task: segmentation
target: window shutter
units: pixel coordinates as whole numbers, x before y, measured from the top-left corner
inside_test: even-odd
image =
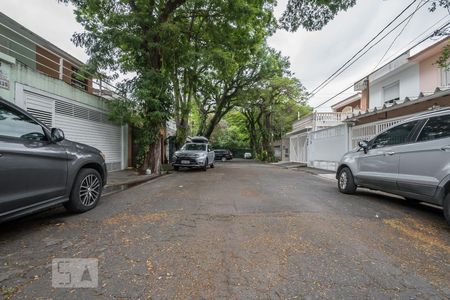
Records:
[[[399,82],[396,82],[396,83],[383,87],[384,101],[385,102],[392,102],[396,100],[399,100]]]

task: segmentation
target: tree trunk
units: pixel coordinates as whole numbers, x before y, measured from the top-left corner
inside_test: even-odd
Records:
[[[271,117],[271,112],[266,110],[264,112],[264,129],[262,132],[262,149],[264,153],[265,162],[266,161],[271,162],[275,160],[274,155],[272,139]]]
[[[189,125],[188,120],[186,117],[182,116],[179,121],[179,123],[177,126],[176,144],[176,148],[179,149],[185,142],[189,134]]]
[[[152,174],[161,174],[161,150],[162,150],[161,146],[162,140],[163,138],[161,134],[158,134],[156,141],[149,146],[149,151],[147,155],[147,159],[148,163],[144,164],[145,170],[150,169]]]
[[[209,139],[213,132],[215,128],[220,121],[223,116],[221,112],[216,111],[208,124],[208,126],[205,131],[204,134],[205,137]]]

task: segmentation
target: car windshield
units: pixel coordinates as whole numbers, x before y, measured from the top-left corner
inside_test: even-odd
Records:
[[[206,149],[206,144],[196,144],[193,143],[189,144],[185,144],[183,148],[183,150],[187,150],[200,151],[205,151]]]

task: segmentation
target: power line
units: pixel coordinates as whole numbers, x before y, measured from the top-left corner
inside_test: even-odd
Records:
[[[407,50],[405,51],[408,51],[414,48],[422,43],[428,39],[438,34],[440,31],[446,29],[444,28],[450,25],[450,22],[448,22],[442,26],[431,34],[426,37],[415,44]],[[314,109],[316,109],[321,106],[329,102],[345,92],[354,86],[354,84],[351,85],[327,100],[314,107]],[[423,35],[423,34],[424,33],[420,34]]]
[[[402,24],[408,19],[408,17],[398,24],[388,32],[382,37],[374,44],[372,45],[357,57],[356,58],[356,59],[344,68],[339,71],[334,78],[327,83],[325,83],[327,84],[318,90],[320,90],[322,89],[332,81],[344,72],[349,68],[355,63],[368,52],[375,47],[378,43],[389,35],[394,31]]]
[[[450,14],[443,17],[435,23],[429,27],[424,31],[403,47],[401,48],[404,50],[399,51],[399,53],[403,53],[409,49],[411,49],[407,47],[412,44],[421,37],[425,34],[427,34],[428,31],[444,20],[450,16]],[[388,57],[385,61],[389,61],[394,57],[398,55],[397,53]],[[435,30],[432,31],[435,32]]]
[[[401,30],[396,36],[383,55],[374,68],[374,70],[378,67],[387,54],[391,49],[397,40],[401,35],[409,24],[412,19],[417,11],[418,11],[419,7],[422,2],[421,0],[413,13],[409,18],[407,22],[406,22],[404,26]],[[425,3],[427,2],[429,1],[425,1]]]
[[[312,90],[311,94],[312,94],[316,93],[318,89],[319,89],[331,79],[343,68],[348,64],[360,53],[369,45],[375,40],[389,27],[407,11],[417,0],[414,0],[404,9],[378,33],[347,61],[337,70],[332,74],[325,80],[315,88]]]

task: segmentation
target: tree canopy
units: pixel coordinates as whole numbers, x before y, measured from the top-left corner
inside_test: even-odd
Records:
[[[232,112],[246,120],[249,135],[248,140],[253,151],[271,160],[271,142],[286,130],[282,111],[290,111],[289,116],[307,109],[303,100],[304,90],[299,80],[293,77],[289,70],[289,60],[266,45],[266,39],[280,26],[272,13],[277,0],[97,0],[57,0],[61,2],[72,3],[77,20],[85,30],[72,35],[74,43],[85,48],[90,57],[87,68],[92,72],[111,74],[110,78],[117,79],[121,73],[129,75],[120,84],[124,96],[122,101],[113,101],[111,117],[116,121],[125,122],[138,129],[135,138],[139,146],[141,168],[159,172],[162,139],[166,121],[173,118],[177,124],[177,141],[178,147],[189,134],[196,133],[210,137],[226,115]],[[279,22],[285,29],[294,31],[301,27],[310,30],[322,29],[338,12],[354,6],[357,0],[289,0],[285,11]],[[449,0],[430,1],[432,11],[438,4],[449,9]],[[196,132],[192,132],[189,122],[193,115],[197,117]]]

